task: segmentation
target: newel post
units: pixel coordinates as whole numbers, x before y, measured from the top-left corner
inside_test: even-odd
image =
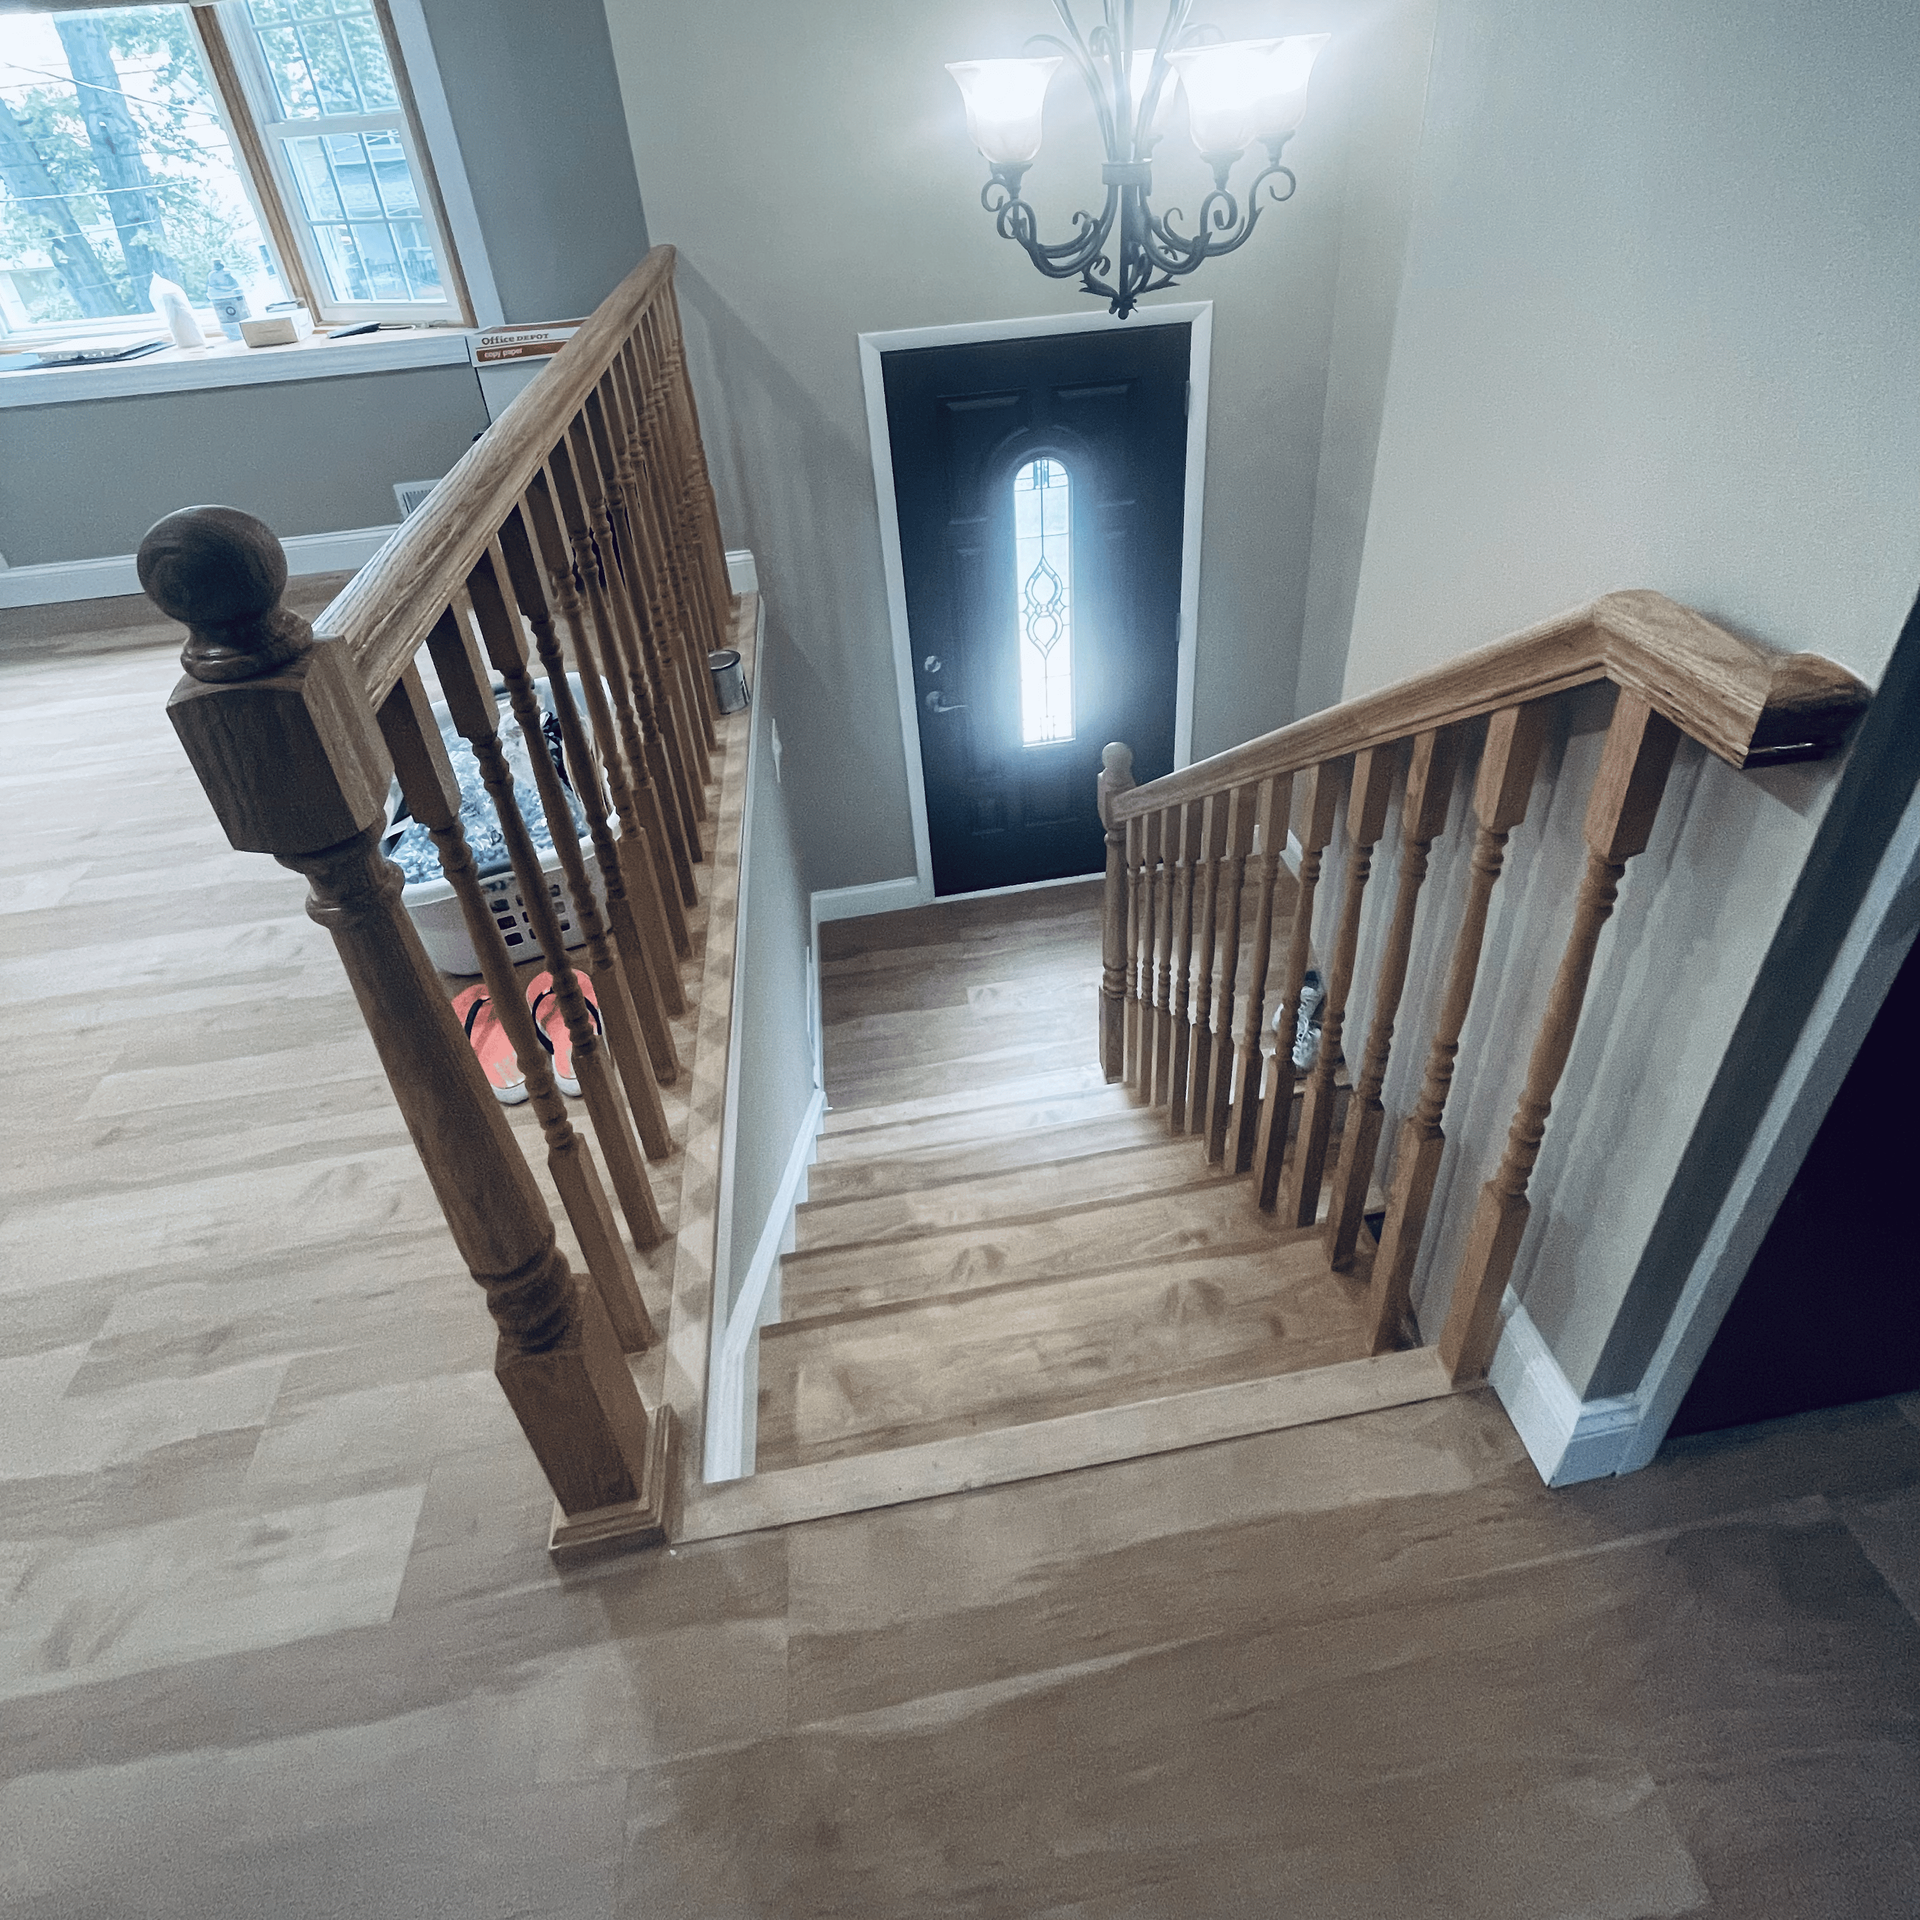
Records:
[[[138,553],[139,578],[153,602],[190,629],[168,715],[233,846],[271,856],[309,879],[308,914],[331,934],[399,1105],[456,1243],[500,1330],[494,1370],[561,1504],[555,1548],[588,1536],[660,1537],[670,1416],[648,1418],[592,1282],[569,1271],[544,1201],[401,903],[402,875],[378,852],[392,763],[365,690],[344,643],[315,644],[308,623],[278,604],[288,576],[283,548],[265,524],[232,508],[199,506],[171,514],[149,531]]]
[[[1128,909],[1129,877],[1127,869],[1125,828],[1112,819],[1112,803],[1118,795],[1134,786],[1131,749],[1123,743],[1110,743],[1103,749],[1101,769],[1097,781],[1097,808],[1105,833],[1105,883],[1102,930],[1103,967],[1100,1000],[1099,1053],[1104,1076],[1109,1083],[1121,1080],[1124,1069],[1124,1022],[1129,940]]]

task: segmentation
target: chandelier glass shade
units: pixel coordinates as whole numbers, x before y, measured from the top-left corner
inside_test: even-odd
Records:
[[[1173,285],[1207,260],[1232,252],[1249,239],[1264,205],[1290,198],[1297,181],[1280,154],[1303,116],[1311,69],[1329,34],[1226,42],[1188,23],[1194,0],[1169,0],[1165,22],[1153,43],[1136,43],[1133,32],[1134,0],[1102,0],[1100,21],[1082,35],[1068,0],[1054,0],[1065,35],[1036,35],[1023,58],[958,62],[947,65],[962,94],[970,136],[990,166],[982,201],[1001,235],[1018,243],[1049,278],[1075,279],[1124,318],[1144,295]],[[1040,150],[1046,92],[1060,66],[1072,65],[1089,93],[1106,153],[1101,211],[1075,213],[1070,237],[1052,243],[1040,239],[1034,210],[1021,194],[1022,179]],[[1183,229],[1178,208],[1161,215],[1151,208],[1152,155],[1183,93],[1193,140],[1215,175],[1191,230]],[[1249,149],[1259,149],[1252,178],[1239,192],[1230,185],[1233,170]]]

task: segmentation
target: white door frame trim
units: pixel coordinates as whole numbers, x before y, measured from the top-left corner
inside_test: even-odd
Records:
[[[867,333],[858,335],[914,844],[916,900],[899,904],[928,904],[935,899],[913,668],[882,362],[887,352],[1106,331],[1119,327],[1188,324],[1191,328],[1176,690],[1174,767],[1184,767],[1190,761],[1204,494],[1213,302],[1201,301],[1138,308],[1125,323],[1095,311]]]

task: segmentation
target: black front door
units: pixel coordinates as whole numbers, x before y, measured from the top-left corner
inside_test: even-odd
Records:
[[[1132,746],[1136,780],[1155,779],[1173,766],[1190,327],[1184,324],[893,352],[883,362],[935,886],[941,895],[1096,872],[1105,864],[1094,793],[1102,746],[1115,739]]]

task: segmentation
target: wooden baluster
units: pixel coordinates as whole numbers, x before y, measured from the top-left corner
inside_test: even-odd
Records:
[[[624,1108],[610,1075],[575,971],[567,955],[547,877],[516,801],[511,770],[497,732],[498,717],[486,667],[477,655],[464,620],[437,625],[427,640],[455,725],[472,746],[499,819],[523,906],[552,978],[555,996],[571,1038],[575,1071],[611,1181],[636,1244],[644,1249],[658,1245],[665,1234]],[[469,578],[470,596],[486,608],[479,615],[495,669],[512,660],[521,637],[492,574],[490,557],[484,555]],[[548,816],[557,848],[569,839],[565,805],[551,805]],[[528,730],[529,758],[537,778],[544,754],[537,724]]]
[[[554,503],[549,475],[541,472],[523,498],[523,506],[537,542],[552,602],[569,632],[574,659],[583,679],[588,711],[622,824],[619,851],[629,899],[635,903],[641,939],[668,1014],[678,1015],[687,1009],[675,955],[692,950],[690,933],[665,840],[637,713],[618,653],[603,634],[593,636]]]
[[[547,1163],[616,1336],[627,1352],[641,1352],[653,1343],[654,1331],[627,1252],[619,1239],[607,1196],[585,1141],[573,1130],[514,964],[482,888],[460,821],[460,789],[417,668],[410,665],[380,709],[379,720],[409,812],[428,830],[458,902],[495,1013],[513,1045],[530,1102],[546,1143]]]
[[[1179,808],[1162,808],[1155,815],[1160,861],[1155,890],[1155,953],[1156,961],[1153,1046],[1153,1105],[1164,1108],[1169,1104],[1172,1039],[1172,966],[1174,897],[1176,889],[1176,865],[1179,849]]]
[[[679,829],[691,864],[703,860],[699,829],[705,801],[696,797],[697,780],[686,753],[669,688],[660,673],[658,655],[645,622],[633,620],[631,603],[623,588],[611,541],[612,530],[594,448],[582,416],[576,416],[567,433],[567,478],[560,481],[563,501],[569,484],[576,490],[579,512],[593,560],[589,592],[596,586],[610,617],[621,633],[623,647],[643,678],[664,757],[663,805],[669,792],[677,808]]]
[[[647,1058],[636,1013],[574,828],[567,793],[544,736],[541,710],[529,667],[525,631],[509,601],[510,575],[497,541],[468,578],[468,592],[490,662],[505,682],[511,708],[526,740],[537,791],[584,940],[588,969],[596,988],[604,1036],[617,1067],[648,1159],[665,1159],[673,1150],[656,1077]],[[559,966],[553,966],[556,999],[564,1011],[567,1003]],[[595,1031],[582,995],[581,1015],[586,1033]],[[572,709],[570,690],[561,687],[553,695]]]
[[[140,580],[157,606],[192,629],[168,715],[234,847],[269,854],[309,879],[309,915],[329,931],[452,1236],[500,1331],[493,1364],[500,1384],[566,1515],[626,1506],[635,1542],[660,1538],[673,1426],[667,1408],[648,1418],[592,1280],[571,1274],[538,1189],[401,901],[402,876],[379,854],[391,762],[345,645],[315,646],[307,623],[278,605],[287,575],[284,554],[269,528],[232,508],[194,508],[168,516],[147,533],[138,558]]]
[[[651,494],[643,487],[643,440],[637,405],[626,377],[628,365],[625,355],[616,355],[594,400],[614,468],[614,478],[627,537],[620,554],[636,618],[644,621],[675,689],[678,709],[689,717],[702,806],[705,785],[712,780],[710,728],[701,725],[702,710],[711,704],[711,676],[701,658],[698,683],[683,630],[666,614],[659,561],[661,535],[654,521]]]
[[[687,837],[690,825],[678,793],[653,690],[643,659],[611,608],[597,561],[581,493],[575,482],[569,448],[564,440],[553,451],[549,467],[556,499],[576,561],[576,571],[586,590],[587,605],[605,657],[609,651],[618,657],[639,723],[640,751],[649,770],[649,785],[658,802],[663,840],[671,860],[683,906],[692,907],[699,902]]]
[[[642,375],[635,385],[642,411],[643,478],[651,494],[653,517],[661,536],[659,554],[674,616],[673,630],[676,643],[704,667],[704,655],[725,644],[725,629],[697,571],[689,567],[686,540],[685,458],[679,442],[678,419],[670,404],[657,353],[647,351],[636,360]],[[645,323],[640,334],[630,345],[638,349],[648,337]]]
[[[690,706],[700,719],[709,748],[716,744],[711,676],[707,668],[707,651],[724,640],[712,640],[685,595],[685,584],[674,561],[674,540],[667,473],[671,460],[656,394],[650,399],[650,375],[646,372],[641,342],[635,338],[615,360],[616,372],[631,415],[630,446],[634,463],[635,507],[639,517],[643,574],[650,613],[687,680]]]
[[[614,517],[616,463],[599,394],[589,394],[583,415],[576,419],[571,430],[575,466],[604,556],[607,590],[645,660],[668,734],[670,755],[680,771],[686,805],[693,822],[706,818],[705,785],[711,774],[705,742],[685,711],[685,695],[670,648],[663,650],[659,637],[651,628],[622,568],[622,550]],[[693,841],[698,845],[698,829],[693,827]]]
[[[645,1040],[654,1076],[662,1084],[672,1084],[679,1070],[676,1045],[668,1024],[666,999],[636,925],[597,764],[590,749],[567,675],[566,664],[521,510],[510,511],[500,531],[500,547],[520,611],[533,632],[565,750],[573,789],[586,815],[606,894],[607,914],[620,967],[611,992],[628,995]],[[583,700],[596,680],[589,664],[580,674]],[[665,956],[670,978],[678,982],[670,951]]]
[[[677,302],[671,295],[660,306],[659,318],[689,441],[696,540],[706,559],[710,589],[716,608],[723,610],[731,603],[731,591],[725,568],[725,547],[699,423],[697,402],[687,364]]]
[[[1172,1031],[1169,1106],[1169,1128],[1173,1133],[1185,1132],[1191,1069],[1191,990],[1193,917],[1195,866],[1202,852],[1202,801],[1191,801],[1171,811],[1179,815],[1177,881],[1173,913],[1174,934]]]
[[[1218,882],[1227,833],[1228,797],[1225,793],[1208,797],[1202,804],[1202,841],[1203,857],[1198,908],[1200,947],[1193,996],[1195,1028],[1190,1047],[1191,1081],[1186,1100],[1185,1123],[1187,1131],[1205,1133],[1208,1120],[1213,1052],[1212,1001],[1218,913]]]
[[[1572,924],[1536,1040],[1501,1164],[1481,1190],[1439,1345],[1440,1360],[1455,1380],[1485,1372],[1498,1339],[1499,1309],[1529,1216],[1528,1185],[1542,1142],[1552,1100],[1572,1049],[1602,928],[1611,914],[1627,861],[1646,848],[1681,734],[1640,695],[1619,691],[1584,821],[1587,863],[1575,897]]]
[[[1502,868],[1508,835],[1525,818],[1549,714],[1546,700],[1497,712],[1490,717],[1474,790],[1476,833],[1470,863],[1468,894],[1429,1051],[1419,1099],[1400,1132],[1393,1164],[1387,1215],[1373,1273],[1373,1321],[1369,1349],[1375,1354],[1393,1350],[1403,1340],[1410,1311],[1411,1282],[1445,1145],[1441,1124],[1461,1033],[1471,1005],[1492,893]]]
[[[1136,1098],[1140,1104],[1151,1105],[1153,1095],[1153,1062],[1156,1032],[1155,987],[1155,935],[1156,931],[1159,842],[1159,814],[1150,813],[1142,818],[1142,918],[1139,940],[1140,1047],[1139,1074]]]
[[[1376,982],[1373,1012],[1360,1078],[1351,1091],[1325,1232],[1329,1263],[1335,1271],[1346,1271],[1354,1259],[1384,1120],[1381,1092],[1389,1062],[1395,1019],[1404,989],[1419,896],[1427,873],[1431,844],[1444,830],[1453,790],[1460,730],[1444,729],[1424,732],[1413,741],[1402,807],[1401,852],[1397,893]]]
[[[706,630],[713,645],[724,645],[731,596],[724,569],[724,552],[676,310],[656,307],[643,323],[643,331],[651,331],[658,359],[661,412],[675,456],[674,475],[678,510],[673,524],[679,529],[688,577],[706,611]]]
[[[1219,940],[1220,969],[1213,1024],[1213,1058],[1209,1069],[1210,1087],[1207,1114],[1207,1160],[1216,1165],[1224,1162],[1228,1137],[1234,1061],[1233,1019],[1240,944],[1241,906],[1245,869],[1253,842],[1258,789],[1250,786],[1234,788],[1227,802],[1226,845],[1222,856],[1221,879],[1224,902]]]
[[[1099,1049],[1103,1074],[1109,1083],[1121,1081],[1125,1068],[1125,1034],[1129,925],[1125,827],[1112,819],[1113,798],[1133,787],[1131,749],[1122,743],[1109,743],[1103,750],[1101,769],[1097,779],[1097,811],[1105,834],[1105,877],[1102,930],[1102,976],[1099,1013]]]
[[[1401,756],[1398,744],[1360,752],[1353,760],[1346,823],[1350,852],[1343,900],[1322,1006],[1322,1031],[1316,1063],[1308,1074],[1283,1211],[1294,1226],[1310,1226],[1316,1218],[1336,1096],[1334,1072],[1341,1055],[1345,1008],[1355,967],[1362,909],[1374,848],[1384,830],[1393,781]]]
[[[1259,803],[1260,849],[1255,867],[1256,893],[1243,1028],[1231,1117],[1231,1160],[1226,1162],[1235,1173],[1246,1171],[1253,1163],[1260,1117],[1266,982],[1271,959],[1273,902],[1281,855],[1287,836],[1294,780],[1288,775],[1261,783]],[[1287,1073],[1276,1072],[1275,1079],[1290,1078],[1290,1062],[1283,1062]]]
[[[1307,782],[1300,809],[1302,853],[1281,1003],[1275,1032],[1274,1071],[1261,1106],[1253,1160],[1257,1171],[1256,1202],[1264,1211],[1275,1208],[1288,1142],[1296,1083],[1293,1055],[1300,1001],[1310,960],[1313,911],[1326,845],[1331,838],[1336,811],[1347,786],[1351,762],[1343,759],[1322,764],[1301,777]]]
[[[1142,944],[1148,923],[1145,881],[1145,817],[1135,816],[1125,821],[1127,876],[1129,894],[1128,945],[1126,960],[1126,1006],[1124,1083],[1136,1100],[1146,1097],[1140,1092],[1145,1055],[1144,1048],[1147,1018],[1142,992]]]
[[[661,624],[660,631],[675,673],[679,676],[687,709],[698,725],[699,752],[710,779],[710,752],[718,741],[713,729],[713,686],[705,651],[697,645],[689,613],[675,625]],[[603,387],[607,397],[619,407],[628,456],[624,472],[632,478],[632,497],[642,511],[644,525],[652,522],[651,494],[642,487],[643,469],[639,456],[645,445],[643,433],[644,408],[632,380],[633,361],[625,354],[616,356]],[[727,639],[731,602],[730,588],[720,604],[721,612],[717,630],[723,643]],[[655,544],[664,550],[665,528],[653,528]],[[724,582],[724,558],[720,564]]]

